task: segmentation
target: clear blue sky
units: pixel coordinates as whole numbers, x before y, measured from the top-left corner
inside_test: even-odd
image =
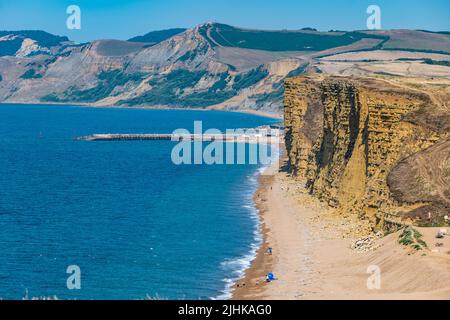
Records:
[[[215,21],[243,27],[266,29],[298,29],[304,27],[312,27],[322,30],[336,29],[343,30],[366,29],[366,8],[371,4],[380,5],[382,12],[382,29],[425,29],[435,31],[450,31],[450,0],[287,0],[83,0],[0,0],[0,30],[38,29],[61,35],[66,35],[77,41],[85,41],[108,38],[125,39],[154,30],[177,27],[191,27],[207,21]],[[82,9],[82,30],[68,30],[66,26],[66,7],[74,3]]]

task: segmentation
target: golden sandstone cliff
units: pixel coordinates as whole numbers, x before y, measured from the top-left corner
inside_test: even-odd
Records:
[[[286,147],[289,159],[289,169],[296,178],[303,182],[311,193],[347,215],[354,214],[368,221],[374,229],[388,229],[403,223],[425,223],[430,213],[433,222],[443,223],[443,216],[450,212],[450,165],[449,116],[447,112],[435,115],[427,110],[435,110],[432,97],[425,92],[394,85],[386,81],[366,78],[362,79],[316,75],[288,79],[285,83],[285,109]]]

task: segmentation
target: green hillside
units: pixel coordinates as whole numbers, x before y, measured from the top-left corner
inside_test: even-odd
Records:
[[[150,32],[142,36],[137,36],[129,39],[128,41],[133,42],[141,42],[150,43],[154,44],[159,43],[171,37],[186,31],[186,29],[182,28],[174,28],[172,29],[171,29],[155,31]]]
[[[384,30],[380,31],[361,31],[365,34],[383,36],[387,36],[388,40],[383,43],[381,49],[386,50],[403,50],[408,51],[444,53],[450,53],[450,34],[447,32],[433,32],[427,31],[405,30]]]
[[[212,75],[217,79],[210,88],[203,90],[199,90],[192,93],[184,94],[184,91],[189,88],[193,88],[205,75],[209,75],[207,71],[190,71],[182,69],[174,70],[170,74],[156,77],[152,79],[149,83],[153,88],[139,96],[128,100],[120,101],[118,104],[135,106],[138,105],[162,105],[192,107],[204,107],[221,103],[235,96],[240,90],[248,88],[256,84],[268,75],[268,71],[262,67],[235,76],[233,86],[229,85],[232,78],[228,72],[221,73]]]
[[[49,94],[41,98],[41,102],[94,102],[100,100],[109,96],[117,86],[123,86],[129,82],[137,83],[145,77],[143,73],[125,74],[119,70],[113,70],[111,71],[102,71],[98,76],[99,83],[93,88],[82,90],[75,87],[71,87],[60,96],[54,93]]]
[[[242,29],[222,24],[206,24],[200,28],[200,33],[212,44],[227,47],[235,47],[249,49],[254,49],[272,51],[320,51],[328,49],[352,44],[364,38],[386,39],[382,36],[365,34],[358,32],[318,32],[311,29],[295,31],[272,31],[252,30]]]
[[[97,43],[97,54],[104,56],[122,56],[140,51],[141,50],[146,47],[145,43],[134,42],[130,42],[117,40],[102,40]]]

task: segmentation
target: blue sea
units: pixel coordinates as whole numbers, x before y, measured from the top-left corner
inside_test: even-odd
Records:
[[[171,151],[175,143],[168,141],[139,141],[107,142],[77,141],[74,137],[100,133],[170,133],[179,127],[193,131],[194,121],[203,121],[203,129],[215,128],[219,129],[248,128],[276,122],[272,119],[252,115],[214,111],[147,110],[119,108],[109,109],[71,106],[27,105],[0,105],[0,299],[15,299],[56,296],[60,299],[197,299],[228,298],[231,282],[241,275],[253,256],[258,245],[258,217],[252,201],[261,165],[174,165],[171,160]],[[67,286],[67,267],[77,265],[81,270],[80,289],[69,290]]]

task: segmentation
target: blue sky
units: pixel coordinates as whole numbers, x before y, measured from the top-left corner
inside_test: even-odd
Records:
[[[243,27],[266,29],[298,29],[304,27],[312,27],[322,30],[336,29],[343,30],[366,29],[366,8],[374,3],[381,7],[383,29],[425,29],[435,31],[450,31],[450,0],[288,0],[139,0],[0,0],[0,30],[38,29],[61,35],[66,35],[77,41],[85,41],[108,38],[125,39],[154,30],[177,27],[191,27],[207,21],[215,21]],[[81,8],[82,18],[82,30],[68,30],[66,26],[66,7],[73,4],[77,5]]]

